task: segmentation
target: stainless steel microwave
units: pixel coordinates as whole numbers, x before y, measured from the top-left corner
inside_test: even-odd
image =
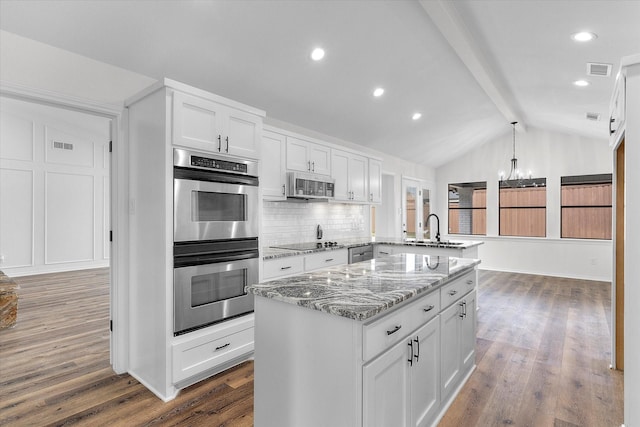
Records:
[[[298,172],[287,172],[287,178],[288,188],[287,193],[287,197],[291,198],[312,199],[333,199],[335,195],[335,180],[330,177],[322,175]]]

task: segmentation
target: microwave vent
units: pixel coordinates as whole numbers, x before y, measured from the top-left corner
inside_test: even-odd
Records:
[[[602,63],[587,63],[587,75],[592,76],[607,77],[611,75],[612,64]]]

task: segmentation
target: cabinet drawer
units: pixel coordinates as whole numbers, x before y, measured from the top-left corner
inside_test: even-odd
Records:
[[[476,284],[476,276],[474,272],[470,272],[441,288],[441,309],[444,309],[463,296],[475,288]]]
[[[437,316],[440,311],[440,290],[436,290],[422,297],[411,306],[408,311],[410,316],[410,324],[418,326],[424,324],[436,316]]]
[[[330,250],[316,253],[305,256],[304,267],[305,271],[310,271],[327,267],[346,264],[348,263],[348,249],[340,249],[338,250]]]
[[[195,338],[173,344],[172,348],[173,358],[173,379],[174,383],[190,378],[224,363],[230,360],[252,352],[254,347],[254,334],[253,321],[244,321],[230,328],[226,328],[207,335],[200,335]]]
[[[423,325],[429,320],[438,315],[440,308],[440,298],[439,291],[437,290],[424,296],[417,297],[415,301],[382,318],[364,326],[363,336],[364,340],[363,351],[363,360],[369,360],[378,354],[406,337],[419,327]]]
[[[279,258],[263,262],[263,280],[268,280],[279,277],[302,273],[304,269],[304,256],[291,256],[289,257]]]

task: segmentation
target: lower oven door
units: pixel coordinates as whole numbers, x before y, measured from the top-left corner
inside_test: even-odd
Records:
[[[254,311],[253,295],[246,293],[246,286],[258,283],[258,258],[251,258],[242,260],[174,268],[174,334],[177,335],[233,317]]]

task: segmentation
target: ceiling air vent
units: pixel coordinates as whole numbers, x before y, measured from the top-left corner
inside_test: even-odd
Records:
[[[586,119],[593,121],[599,121],[600,117],[600,113],[588,112],[586,114]]]
[[[587,75],[592,76],[608,77],[611,74],[612,64],[600,63],[587,63]]]

